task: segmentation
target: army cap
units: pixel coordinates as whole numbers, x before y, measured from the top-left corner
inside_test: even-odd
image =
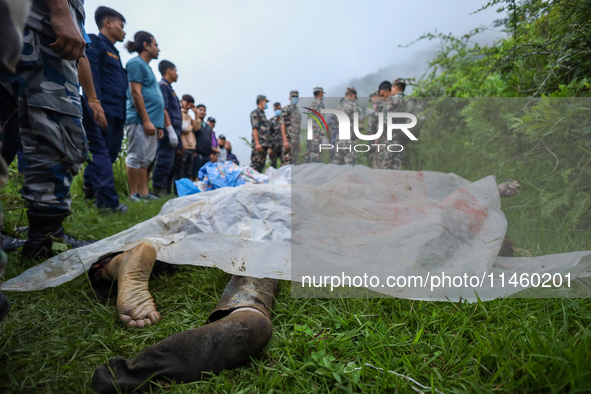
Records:
[[[352,87],[348,87],[346,91],[346,94],[355,93],[353,94],[357,95],[357,91],[356,88]]]
[[[371,98],[372,97],[380,95],[378,94],[380,93],[376,90],[377,91],[372,91],[374,92],[370,93],[369,97]]]
[[[324,91],[322,87],[314,87],[313,92],[313,93],[320,92],[324,93]]]
[[[207,122],[212,122],[216,123],[216,119],[213,117],[208,117],[207,120]]]
[[[402,78],[397,78],[397,79],[393,81],[393,85],[399,83],[406,85],[406,81]]]
[[[292,90],[290,93],[290,98],[293,97],[299,97],[299,92],[296,90]]]
[[[269,101],[266,97],[265,95],[258,95],[256,100],[258,104],[261,100],[264,100],[268,102]]]

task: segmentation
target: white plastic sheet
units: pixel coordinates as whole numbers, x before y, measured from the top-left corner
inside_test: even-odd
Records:
[[[159,215],[120,233],[83,248],[67,251],[2,284],[2,291],[31,291],[60,285],[82,274],[103,255],[120,250],[127,250],[142,242],[150,242],[158,250],[158,259],[169,263],[216,267],[233,274],[299,281],[304,275],[376,272],[400,275],[420,271],[462,272],[477,275],[523,272],[571,273],[582,277],[591,276],[591,252],[580,252],[530,258],[497,258],[507,226],[494,178],[488,177],[472,183],[451,173],[375,170],[362,166],[346,166],[307,164],[268,171],[271,183],[263,185],[245,185],[234,188],[225,188],[171,200],[164,205]],[[475,299],[475,289],[463,288],[429,294],[424,288],[371,288],[373,290],[396,297],[418,299]],[[476,289],[480,299],[487,300],[509,295],[523,289],[492,283]]]

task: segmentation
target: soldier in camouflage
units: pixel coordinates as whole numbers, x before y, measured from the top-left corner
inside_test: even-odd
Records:
[[[404,92],[406,86],[406,82],[403,78],[398,78],[393,81],[391,90],[392,94],[392,98],[394,105],[393,111],[398,112],[407,112],[407,108],[406,103]],[[405,147],[403,152],[395,153],[394,159],[395,163],[399,163],[399,168],[397,169],[402,169],[403,163],[408,160],[407,147]],[[396,142],[393,143],[402,144],[403,138],[403,132],[397,128],[396,133]],[[408,119],[404,118],[399,118],[398,121],[395,117],[394,123],[406,123]]]
[[[374,143],[379,144],[384,144],[376,154],[375,164],[374,168],[400,170],[402,166],[403,156],[404,155],[403,151],[399,152],[391,152],[387,150],[385,146],[396,144],[401,145],[401,130],[394,130],[391,141],[387,140],[386,125],[387,121],[386,116],[384,116],[383,135]],[[385,81],[380,84],[379,91],[379,96],[383,99],[384,113],[385,114],[392,112],[403,112],[404,108],[404,101],[402,97],[396,96],[392,96],[392,84],[387,81]]]
[[[50,2],[34,0],[23,35],[24,46],[15,73],[0,72],[0,124],[6,133],[19,133],[24,155],[23,165],[24,181],[21,193],[26,202],[29,225],[28,239],[22,249],[23,257],[47,257],[51,255],[52,237],[61,238],[74,247],[84,244],[64,233],[62,223],[69,214],[71,205],[70,186],[87,155],[88,146],[81,120],[82,116],[77,67],[77,60],[83,56],[86,44],[83,34],[84,9],[82,0],[55,0]],[[14,116],[18,117],[19,122],[8,122]]]
[[[391,90],[392,93],[391,98],[391,106],[386,108],[386,112],[406,112],[406,107],[404,99],[404,92],[406,84],[405,79],[399,78],[394,81],[393,82]],[[394,161],[393,169],[402,169],[402,166],[405,159],[405,152],[404,151],[393,153],[393,163]],[[402,145],[403,139],[403,133],[401,130],[397,129],[393,135],[394,140],[391,143]],[[393,119],[393,123],[406,123],[407,119],[403,118],[395,119]]]
[[[270,123],[267,119],[264,111],[267,107],[267,98],[263,95],[259,95],[256,100],[257,108],[251,112],[250,116],[251,124],[253,130],[252,135],[252,140],[251,167],[259,172],[262,172],[264,168],[269,147],[271,146],[270,135]]]
[[[299,92],[293,89],[290,93],[290,104],[282,108],[280,123],[282,140],[282,165],[292,164],[296,164],[297,156],[300,151],[300,132],[301,114],[297,107],[297,104],[299,100]]]
[[[347,140],[337,140],[332,160],[332,164],[345,164],[356,165],[356,153],[353,146],[357,143],[357,138],[355,134],[351,132],[351,139]],[[363,120],[363,114],[359,106],[356,101],[357,97],[357,90],[353,87],[349,87],[346,92],[345,97],[337,109],[343,111],[348,117],[351,125],[354,125],[354,114],[358,112],[359,120],[360,125]]]
[[[383,109],[382,107],[381,109],[382,101],[377,90],[369,95],[371,107],[366,108],[366,114],[368,117],[368,135],[376,134],[378,127],[379,114]],[[375,147],[372,146],[368,153],[368,157],[372,165],[375,169],[376,152]]]
[[[313,122],[313,139],[307,141],[307,145],[304,163],[321,162],[321,158],[320,145],[322,141],[322,135],[323,135],[321,127],[315,122]],[[318,112],[325,108],[323,101],[324,92],[322,87],[315,87],[313,91],[315,99],[309,107]]]
[[[281,109],[281,104],[277,102],[273,104],[274,110],[274,117],[270,121],[270,145],[268,152],[272,168],[276,168],[280,167],[277,165],[278,159],[282,159],[282,149],[283,141],[281,133],[281,125],[280,123],[282,110]],[[281,161],[281,166],[284,166],[283,161]]]

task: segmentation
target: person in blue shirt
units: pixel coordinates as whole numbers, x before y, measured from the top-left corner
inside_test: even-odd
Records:
[[[87,49],[85,61],[89,66],[81,62],[79,72],[81,81],[88,80],[84,88],[83,115],[83,120],[89,143],[89,148],[92,154],[84,173],[84,188],[85,196],[89,199],[96,199],[95,204],[103,212],[124,212],[128,209],[125,204],[119,204],[119,196],[115,190],[112,167],[112,163],[117,159],[121,146],[125,116],[127,81],[126,72],[121,63],[118,52],[114,45],[117,42],[122,42],[125,37],[124,25],[126,20],[120,13],[110,8],[101,6],[95,11],[95,20],[100,31],[98,36],[93,34],[89,36],[90,44]]]
[[[130,88],[127,92],[126,129],[129,142],[126,160],[127,174],[131,197],[131,201],[137,202],[143,199],[158,199],[148,191],[148,167],[154,161],[157,150],[157,140],[162,137],[165,124],[165,103],[160,86],[152,70],[149,66],[150,61],[158,58],[160,50],[157,42],[153,35],[144,31],[138,31],[134,37],[134,41],[128,41],[125,46],[129,53],[137,52],[138,56],[128,61],[126,67]]]
[[[87,51],[87,57],[91,66],[94,86],[107,120],[107,127],[102,132],[112,163],[116,161],[121,150],[126,113],[126,96],[128,88],[128,83],[126,71],[121,62],[119,53],[114,44],[123,41],[126,35],[124,30],[125,18],[118,12],[110,8],[102,6],[95,11],[95,21],[100,31],[98,35],[90,34],[91,44]]]
[[[167,60],[164,60],[159,63],[159,70],[162,76],[161,82],[159,82],[165,105],[165,132],[163,138],[158,141],[158,147],[156,157],[156,162],[152,176],[154,193],[158,195],[171,193],[172,181],[174,177],[174,166],[176,153],[181,151],[182,147],[181,137],[182,131],[182,115],[180,101],[171,85],[178,80],[177,67],[171,62]]]

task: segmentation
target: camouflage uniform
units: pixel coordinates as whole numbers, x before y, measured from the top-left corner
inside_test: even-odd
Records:
[[[370,108],[366,108],[366,114],[368,118],[367,130],[367,134],[371,135],[377,133],[378,121],[378,115],[379,113],[378,108],[381,102],[381,100],[376,103],[375,104],[371,103],[371,99],[374,97],[378,97],[378,93],[379,92],[375,91],[370,94],[370,98],[371,109],[372,112],[370,114]],[[373,165],[374,160],[376,151],[375,147],[371,146],[371,149],[367,152],[370,163]]]
[[[300,134],[301,114],[296,105],[290,104],[282,108],[280,123],[285,125],[286,133],[286,137],[290,146],[290,150],[282,149],[282,165],[292,164],[296,164],[297,156],[300,151]],[[299,93],[296,91],[290,91],[290,99],[293,97],[299,97]]]
[[[280,122],[281,116],[274,116],[270,121],[270,144],[271,152],[269,156],[272,167],[278,168],[277,163],[277,159],[281,158],[281,166],[285,165],[283,164],[282,150],[282,138],[280,126]]]
[[[313,139],[307,141],[307,146],[304,163],[321,162],[321,158],[320,145],[322,141],[323,132],[321,127],[315,122],[313,122]],[[311,103],[310,108],[320,113],[321,109],[326,109],[322,100],[317,98]],[[323,92],[322,88],[315,88],[314,90]]]
[[[395,144],[401,144],[402,140],[401,136],[402,131],[397,129],[393,131],[391,141],[387,139],[387,113],[392,112],[405,112],[403,94],[398,93],[385,99],[383,103],[384,109],[384,131],[382,135],[376,143],[377,144],[385,144],[385,146],[380,147],[380,151],[376,153],[376,158],[374,168],[399,170],[402,168],[402,164],[404,157],[404,151],[400,152],[390,152],[386,149],[388,145]],[[397,121],[395,117],[394,123],[400,123],[402,120]]]
[[[252,139],[251,167],[259,172],[263,171],[265,165],[268,149],[271,145],[270,136],[271,131],[270,128],[270,123],[267,119],[264,111],[257,107],[256,109],[251,112],[250,116],[252,128],[258,130],[259,142],[263,149],[260,153],[255,147],[254,135]]]
[[[356,153],[354,149],[354,145],[357,144],[357,138],[353,131],[354,117],[356,111],[359,115],[359,123],[361,123],[363,119],[363,115],[359,106],[355,100],[345,97],[337,109],[343,111],[349,118],[351,126],[351,139],[347,140],[337,140],[332,160],[332,164],[345,164],[356,165]]]
[[[59,213],[69,211],[71,203],[70,186],[74,177],[87,157],[88,146],[85,132],[82,125],[82,110],[79,92],[77,61],[65,61],[48,46],[55,41],[55,33],[51,27],[49,9],[45,1],[35,0],[24,32],[24,46],[15,74],[0,73],[0,125],[4,125],[13,116],[18,116],[20,124],[20,138],[24,154],[24,183],[21,193],[28,207],[40,211]],[[82,33],[82,25],[84,18],[83,0],[69,0],[72,15]],[[19,132],[18,130],[5,130],[9,133]]]

